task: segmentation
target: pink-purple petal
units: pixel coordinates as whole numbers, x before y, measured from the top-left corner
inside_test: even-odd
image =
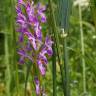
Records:
[[[44,67],[42,63],[41,63],[37,66],[39,66],[40,71],[43,76],[44,76],[46,72],[46,68]]]
[[[39,95],[40,93],[40,86],[39,82],[38,77],[35,77],[35,82],[36,88],[35,86],[36,92],[36,94]]]

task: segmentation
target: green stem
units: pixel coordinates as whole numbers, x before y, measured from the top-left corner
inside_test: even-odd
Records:
[[[82,17],[82,12],[80,4],[79,6],[79,11],[80,25],[80,32],[81,46],[81,52],[82,56],[81,60],[82,60],[83,74],[83,89],[85,95],[86,92],[86,68],[84,56],[85,56],[84,43],[84,39],[83,30]]]
[[[70,96],[70,93],[69,82],[70,84],[69,79],[69,61],[68,52],[67,45],[68,47],[67,42],[68,41],[67,38],[69,37],[67,37],[69,29],[69,21],[70,17],[69,19],[70,15],[71,1],[69,0],[60,0],[61,4],[60,2],[61,10],[60,9],[61,13],[61,20],[59,21],[61,21],[60,25],[61,23],[62,33],[65,37],[63,39],[63,43],[62,41],[63,45],[64,55],[63,54],[64,66],[64,73],[65,77],[64,84],[65,88],[64,86],[64,96]]]
[[[56,96],[56,54],[55,49],[55,45],[53,45],[53,54],[52,63],[53,67],[52,65],[53,77],[53,96]]]
[[[10,74],[10,70],[9,57],[9,53],[8,49],[9,51],[8,40],[8,36],[7,35],[9,34],[5,34],[5,55],[6,67],[7,67],[6,71],[5,75],[6,73],[5,79],[6,77],[6,94],[7,96],[11,96],[10,93],[10,82],[11,84],[10,80],[11,82],[10,78],[11,78]]]
[[[67,38],[65,38],[64,43],[64,65],[65,77],[64,83],[65,89],[65,95],[63,96],[70,96],[69,81],[69,73],[68,60],[68,55],[67,42]]]
[[[27,69],[26,73],[25,86],[25,96],[27,96],[27,89],[26,91],[27,87],[27,84],[29,75],[31,68],[31,64],[27,64]]]
[[[62,80],[63,90],[64,88],[64,83],[63,85],[64,78],[63,71],[60,58],[60,54],[61,52],[60,48],[59,44],[60,46],[59,40],[59,36],[56,24],[56,20],[54,14],[53,4],[52,0],[49,0],[50,16],[50,21],[51,19],[50,23],[51,21],[50,27],[52,28],[53,38],[54,36],[53,40],[54,38],[54,44],[56,44],[56,48],[55,46],[56,50],[56,53],[58,54],[56,54],[58,58],[58,63],[60,67],[60,71]]]
[[[12,38],[13,37],[12,39],[13,43],[12,41],[13,49],[13,62],[16,72],[16,91],[17,89],[16,93],[17,91],[17,96],[18,96],[19,92],[19,82],[18,69],[18,64],[16,62],[16,39],[15,26],[15,20],[14,22],[15,18],[15,6],[14,8],[15,4],[14,0],[10,0],[11,4],[11,9],[12,13],[11,18],[11,32],[13,32],[12,36],[13,34]]]

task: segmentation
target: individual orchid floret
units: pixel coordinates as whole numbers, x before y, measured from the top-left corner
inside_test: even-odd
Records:
[[[25,5],[25,4],[24,0],[18,0],[18,5]]]
[[[40,3],[39,2],[37,7],[38,11],[38,14],[41,18],[41,22],[44,23],[46,22],[46,17],[44,13],[44,12],[46,9],[47,8]]]
[[[34,29],[36,38],[39,38],[37,39],[42,40],[42,34],[41,29],[42,29],[38,21],[34,26]]]
[[[35,80],[35,88],[37,96],[40,94],[40,83],[37,76],[36,78],[35,76],[34,82]]]

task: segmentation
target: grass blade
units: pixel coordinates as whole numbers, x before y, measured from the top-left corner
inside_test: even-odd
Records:
[[[13,70],[15,67],[16,75],[15,73],[16,77],[16,92],[17,96],[18,96],[19,92],[19,82],[18,69],[18,64],[16,62],[16,55],[17,57],[16,48],[16,35],[15,31],[16,33],[15,28],[15,4],[14,0],[10,0],[11,6],[11,12],[12,10],[11,19],[11,29],[12,35],[12,39],[13,43],[12,41],[13,49],[13,59],[12,57],[13,61],[12,64],[13,62],[13,68],[14,66]]]
[[[53,77],[53,96],[56,96],[57,92],[56,94],[56,54],[55,49],[55,45],[53,45],[53,52],[52,65]]]
[[[79,11],[80,25],[80,32],[81,46],[81,52],[82,56],[81,60],[82,60],[83,74],[83,89],[85,95],[86,93],[86,71],[85,58],[84,59],[85,55],[84,44],[84,39],[83,30],[82,17],[82,12],[80,4],[79,7]]]
[[[60,0],[61,11],[60,15],[61,13],[61,23],[60,24],[62,25],[60,25],[62,29],[62,33],[64,34],[68,34],[69,28],[69,24],[70,10],[71,1],[69,0]],[[64,59],[64,73],[65,77],[64,84],[65,88],[64,86],[65,89],[64,92],[64,96],[70,96],[69,80],[69,67],[68,60],[69,62],[68,55],[67,43],[68,41],[66,36],[64,39],[63,37],[63,41],[64,43],[63,44],[64,56],[63,55]]]
[[[56,22],[54,11],[53,4],[52,0],[49,0],[49,6],[50,12],[50,16],[49,20],[50,20],[49,24],[52,30],[53,40],[54,38],[54,44],[56,44],[56,48],[55,46],[56,51],[56,55],[58,58],[58,63],[60,67],[61,78],[62,80],[63,90],[64,88],[64,83],[63,85],[64,78],[63,71],[62,67],[63,68],[61,64],[62,64],[61,61],[60,56],[61,58],[61,53],[60,55],[61,51],[60,48],[59,44],[60,46],[59,39],[59,35],[57,27]],[[51,25],[50,23],[51,21]],[[53,91],[53,93],[54,93],[54,92]]]
[[[31,68],[31,64],[27,64],[27,69],[26,73],[25,86],[25,96],[27,96],[27,92],[26,94],[27,91],[26,88],[27,90],[27,84],[29,75]]]
[[[10,72],[10,67],[9,56],[9,52],[8,39],[8,34],[5,34],[5,59],[6,63],[5,61],[6,65],[6,69],[7,67],[6,72],[6,79],[5,77],[6,83],[6,94],[7,96],[11,96],[10,93],[10,84],[11,84],[10,80],[11,82],[10,77],[11,79]]]

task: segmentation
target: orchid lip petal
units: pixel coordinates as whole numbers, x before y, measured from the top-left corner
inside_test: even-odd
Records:
[[[37,50],[36,40],[34,36],[29,32],[25,32],[24,34],[28,36],[28,39],[32,45],[35,50]]]
[[[36,89],[36,94],[39,95],[40,93],[40,86],[39,82],[38,77],[35,77],[35,81]]]
[[[44,64],[40,64],[39,67],[40,71],[42,75],[46,75],[45,74],[46,71],[44,66],[42,65]]]
[[[38,63],[39,69],[42,75],[44,76],[46,72],[46,67],[45,69],[44,64],[42,64],[41,60],[38,60]]]
[[[39,56],[39,60],[43,63],[41,64],[47,64],[48,62],[46,56],[42,54],[40,54]]]
[[[51,55],[52,57],[53,51],[51,47],[48,47],[47,52],[47,53],[50,57]]]

